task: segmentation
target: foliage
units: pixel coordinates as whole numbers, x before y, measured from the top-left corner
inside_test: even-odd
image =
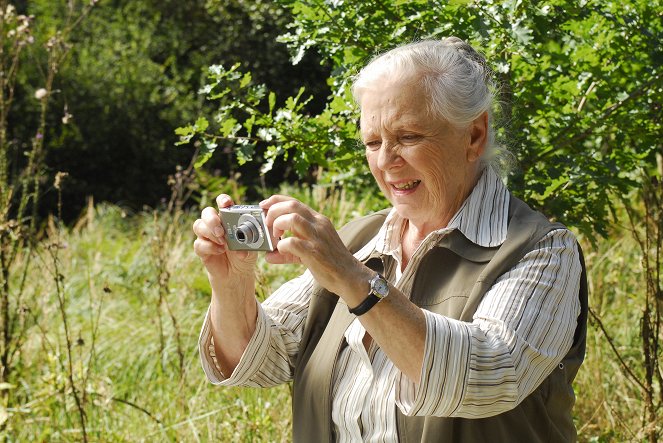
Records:
[[[198,361],[197,338],[209,301],[209,286],[199,261],[191,251],[190,226],[195,214],[168,215],[155,223],[152,211],[130,215],[116,205],[91,206],[75,227],[61,230],[61,273],[66,276],[67,308],[73,340],[74,377],[77,383],[86,378],[85,391],[88,398],[87,419],[91,441],[291,441],[290,394],[287,386],[267,390],[220,388],[206,382]],[[4,435],[11,441],[80,441],[80,425],[69,416],[75,407],[71,398],[63,396],[67,384],[58,360],[65,351],[65,338],[54,294],[55,280],[46,277],[52,268],[46,259],[32,262],[27,281],[29,293],[45,294],[34,298],[40,309],[34,311],[35,327],[29,331],[19,380],[9,388],[17,401],[9,409]],[[601,330],[592,322],[588,332],[588,356],[575,385],[577,400],[574,412],[580,441],[641,441],[640,424],[644,398],[622,369]],[[601,318],[626,362],[635,367],[642,354],[639,346],[637,324],[645,284],[639,264],[642,257],[636,242],[628,236],[616,235],[601,240],[587,255],[593,310]],[[281,192],[297,196],[339,224],[365,211],[370,202],[341,192],[328,196],[326,188],[300,189],[285,186]],[[179,328],[185,368],[181,373],[175,324],[164,320],[163,331],[158,330],[159,313],[155,310],[162,290],[151,252],[160,231],[172,227],[175,234],[167,245],[167,268],[172,270],[168,295]],[[298,265],[268,266],[259,259],[258,290],[262,297],[302,270]],[[94,357],[88,360],[93,340],[96,344]],[[48,250],[40,248],[40,255],[47,259]]]
[[[9,17],[6,0],[0,0],[1,21],[0,182],[1,307],[0,438],[12,441],[136,441],[287,441],[291,435],[288,387],[267,391],[214,388],[202,379],[196,348],[199,326],[209,302],[209,285],[191,249],[190,225],[195,216],[182,211],[189,170],[179,170],[168,183],[175,189],[163,211],[128,213],[126,207],[90,204],[83,218],[69,229],[55,218],[41,231],[35,216],[43,201],[77,214],[83,192],[122,202],[152,202],[166,194],[155,187],[173,169],[168,156],[188,158],[190,153],[167,148],[177,139],[171,128],[183,120],[194,122],[178,131],[182,140],[204,140],[215,153],[207,162],[219,170],[202,175],[202,185],[242,195],[251,180],[282,171],[284,156],[303,174],[315,173],[320,183],[341,182],[346,187],[282,188],[327,215],[338,225],[378,204],[369,191],[360,198],[347,190],[370,182],[356,142],[356,111],[347,89],[350,77],[373,53],[416,38],[454,34],[468,39],[486,52],[502,82],[501,140],[521,157],[521,168],[510,177],[512,188],[550,214],[589,231],[610,234],[587,249],[593,314],[588,340],[588,359],[578,378],[576,417],[581,442],[640,440],[660,433],[661,384],[660,345],[660,194],[622,194],[641,244],[622,234],[626,216],[617,212],[615,225],[608,224],[611,193],[626,191],[639,179],[636,168],[652,175],[653,153],[661,150],[661,0],[612,2],[553,0],[541,3],[451,0],[447,3],[421,1],[320,2],[219,0],[111,0],[100,2],[84,23],[76,20],[94,1],[36,0],[17,2],[18,11]],[[258,294],[260,298],[302,269],[267,266],[259,261]],[[199,66],[215,64],[202,90],[214,98],[205,104],[190,93],[201,86]],[[293,16],[292,26],[281,40],[290,46],[297,68],[290,70],[284,51],[274,40]],[[316,51],[333,69],[327,92],[327,67],[317,65]],[[247,74],[234,64],[248,58]],[[240,169],[233,163],[238,155],[246,164]],[[642,342],[644,329],[657,331]],[[202,204],[212,198],[200,189]]]
[[[32,17],[18,13],[14,5],[5,0],[0,0],[0,387],[0,431],[4,431],[11,415],[10,411],[17,401],[14,390],[23,364],[23,350],[39,310],[35,295],[40,292],[26,287],[26,280],[30,272],[32,260],[37,256],[37,240],[41,233],[36,220],[42,194],[45,152],[44,136],[48,127],[47,114],[52,96],[55,92],[54,82],[70,50],[72,33],[89,13],[96,2],[86,4],[70,1],[62,26],[49,31],[47,39],[39,46],[33,36]],[[72,354],[72,339],[66,307],[68,299],[64,286],[64,277],[60,270],[60,250],[62,246],[57,235],[49,235],[49,240],[43,244],[50,266],[49,271],[55,284],[53,288],[66,340],[65,352],[53,357],[51,363],[61,369],[58,383],[66,400],[71,397],[75,404],[75,415],[80,425],[83,441],[87,441],[84,386],[88,376],[78,376],[84,369],[74,365]],[[32,94],[38,105],[29,142],[23,142],[10,131],[10,124],[16,113],[14,108],[18,81],[22,72],[23,53],[35,47],[44,51],[43,63],[36,64],[43,76]],[[57,173],[53,187],[60,190],[65,173]],[[58,199],[58,210],[62,201]]]
[[[115,0],[98,2],[92,15],[82,23],[72,41],[66,65],[62,66],[54,84],[51,105],[45,117],[50,126],[43,139],[46,168],[41,176],[45,182],[50,182],[58,171],[69,172],[68,186],[63,189],[63,217],[73,220],[85,206],[86,196],[91,195],[98,201],[113,201],[138,211],[145,203],[155,208],[169,191],[165,182],[176,166],[188,164],[192,153],[171,148],[177,139],[172,130],[181,123],[206,112],[206,103],[195,94],[202,84],[207,66],[216,63],[231,64],[249,56],[248,66],[255,77],[283,98],[297,91],[303,78],[311,72],[317,80],[307,82],[313,91],[325,90],[326,70],[314,56],[307,56],[297,68],[289,63],[287,48],[275,40],[291,19],[288,10],[271,2],[263,1],[221,0],[164,1],[148,0]],[[34,86],[44,83],[44,73],[38,68],[46,55],[43,46],[54,31],[66,22],[68,0],[32,0],[18,3],[20,12],[34,17],[35,26],[32,33],[35,43],[22,57],[15,98],[15,116],[9,121],[9,139],[29,140],[38,117],[34,112]],[[237,172],[243,173],[245,182],[257,182],[260,174],[252,168],[238,168],[221,158],[213,160],[211,165],[220,175],[231,176]],[[46,186],[42,200],[42,217],[55,209],[57,194],[52,188]],[[282,174],[269,184],[275,186],[283,179]],[[16,156],[15,162],[23,161],[21,156]],[[322,105],[311,102],[310,107]]]
[[[307,118],[302,112],[310,99],[301,99],[305,88],[301,88],[297,96],[288,98],[281,107],[276,107],[276,94],[271,92],[267,95],[265,85],[253,85],[250,73],[241,74],[238,70],[239,65],[235,64],[227,71],[221,64],[210,67],[208,76],[210,81],[202,90],[212,100],[218,102],[218,110],[213,116],[213,128],[205,117],[201,117],[193,124],[178,128],[175,133],[180,136],[180,144],[188,143],[195,134],[206,134],[203,138],[203,147],[197,166],[204,164],[212,155],[220,142],[226,143],[231,142],[236,146],[237,161],[241,165],[253,159],[257,144],[261,142],[268,144],[260,172],[265,173],[271,170],[277,157],[282,156],[293,162],[295,168],[300,175],[305,175],[312,164],[327,166],[331,163],[322,155],[330,144],[340,146],[344,134],[347,139],[353,137],[357,129],[327,111],[316,119]],[[329,125],[334,125],[332,118],[336,122],[334,131],[328,130]],[[323,140],[318,136],[322,133],[328,134]]]
[[[281,40],[290,46],[293,64],[309,51],[315,50],[333,67],[326,109],[315,115],[301,114],[296,106],[284,108],[244,106],[254,87],[261,91],[258,100],[272,96],[234,66],[228,71],[215,66],[209,86],[202,90],[220,109],[212,125],[206,120],[178,129],[181,144],[198,138],[213,148],[220,144],[233,147],[239,161],[250,161],[251,147],[266,142],[268,154],[255,160],[267,172],[276,156],[298,159],[299,174],[323,168],[317,182],[339,181],[348,189],[366,189],[368,171],[360,156],[354,126],[356,107],[347,91],[353,75],[375,54],[414,39],[459,36],[483,51],[499,82],[497,117],[498,143],[514,153],[520,164],[508,175],[509,187],[531,205],[577,229],[593,242],[586,250],[601,250],[600,236],[622,236],[625,230],[613,225],[625,219],[619,210],[630,215],[632,239],[628,259],[618,256],[619,280],[627,287],[620,297],[605,287],[611,299],[607,312],[592,308],[591,319],[598,335],[589,337],[589,345],[610,357],[607,368],[591,358],[580,380],[580,436],[592,441],[659,439],[663,384],[661,333],[661,256],[660,189],[648,184],[662,182],[663,168],[655,165],[663,159],[663,45],[663,9],[660,0],[524,2],[520,0],[380,1],[350,2],[339,0],[319,2],[284,0],[278,2],[290,8],[295,19]],[[644,264],[646,287],[623,276],[640,274],[639,261]],[[614,264],[603,255],[598,264],[602,268]],[[584,378],[586,372],[601,382],[598,386]],[[626,399],[625,410],[615,404],[615,398]],[[640,322],[640,331],[620,327]],[[609,423],[596,418],[604,411],[608,412]],[[306,143],[299,143],[298,135],[306,133]],[[288,118],[286,127],[279,120],[284,113]],[[308,93],[300,91],[293,104]],[[620,386],[610,386],[616,376]],[[589,270],[595,265],[589,256]],[[601,285],[600,277],[591,283]]]
[[[509,176],[511,188],[536,207],[591,236],[606,234],[610,219],[611,195],[625,195],[636,183],[633,171],[642,167],[650,171],[656,151],[662,152],[660,137],[663,123],[663,52],[660,42],[663,38],[660,0],[592,1],[553,0],[544,3],[513,0],[431,2],[423,0],[413,1],[318,2],[283,0],[279,3],[290,8],[295,20],[281,40],[290,46],[294,64],[308,51],[315,50],[335,68],[328,82],[333,87],[324,111],[316,115],[294,114],[295,109],[260,111],[245,108],[242,115],[233,115],[238,129],[228,134],[225,124],[207,128],[189,126],[184,138],[198,135],[207,145],[232,142],[240,160],[246,158],[246,140],[268,142],[268,154],[261,161],[263,170],[268,170],[275,155],[298,159],[300,173],[312,167],[322,166],[330,175],[347,183],[363,182],[368,170],[358,159],[356,132],[350,129],[356,111],[347,91],[350,77],[375,53],[415,39],[456,35],[467,40],[484,52],[500,83],[499,141],[520,159],[520,167]],[[220,100],[218,116],[225,117],[225,109],[243,108],[244,92]],[[213,77],[213,87],[202,91],[211,94],[235,78]],[[287,110],[291,130],[283,132],[278,117]],[[306,133],[305,143],[296,143],[302,133]],[[245,84],[245,92],[253,86]]]
[[[30,330],[23,351],[24,368],[18,380],[9,387],[15,400],[6,411],[6,426],[0,430],[0,435],[12,441],[67,441],[80,436],[81,426],[69,414],[75,408],[67,372],[61,367],[62,356],[71,350],[72,376],[81,398],[87,398],[86,417],[89,439],[95,441],[286,441],[290,440],[290,394],[287,386],[266,390],[220,389],[206,382],[201,372],[197,348],[198,333],[209,302],[209,285],[197,257],[191,253],[190,225],[194,215],[177,208],[161,213],[143,212],[130,216],[119,206],[90,206],[74,228],[59,227],[56,231],[59,257],[57,273],[63,276],[62,280],[42,277],[52,275],[55,269],[50,257],[54,241],[45,241],[37,251],[39,258],[30,265],[26,291],[54,295],[37,297],[34,315],[35,326]],[[341,193],[328,194],[324,188],[313,190],[284,189],[329,215],[335,222],[342,223],[365,211],[366,202]],[[301,265],[268,266],[261,258],[258,273],[258,293],[264,297],[286,280],[302,272]],[[68,332],[57,313],[62,309],[66,310]],[[54,294],[66,294],[66,305]]]
[[[663,204],[663,155],[659,164],[659,177],[654,177],[650,180],[645,179],[643,188],[640,193],[643,204],[643,209],[627,201],[624,206],[629,218],[632,236],[636,241],[642,256],[643,273],[646,284],[645,294],[640,322],[640,333],[642,353],[642,359],[634,366],[643,370],[644,376],[635,379],[635,383],[640,387],[644,398],[643,431],[651,442],[657,441],[663,430],[660,425],[660,416],[663,409]],[[626,367],[633,373],[632,367]]]
[[[661,348],[663,317],[663,270],[661,204],[663,193],[663,182],[654,180],[632,196],[633,200],[641,198],[635,205],[627,197],[618,208],[618,223],[610,228],[610,240],[599,241],[593,248],[585,245],[590,293],[590,312],[586,359],[575,383],[577,401],[575,412],[585,420],[576,420],[581,438],[590,441],[659,441],[663,428],[663,372],[661,368],[663,361],[663,352]]]
[[[87,434],[90,441],[197,441],[233,441],[253,435],[273,441],[285,441],[289,432],[289,394],[286,387],[266,392],[241,392],[235,389],[218,389],[201,379],[196,343],[199,328],[209,300],[207,282],[198,260],[190,251],[190,215],[184,214],[155,221],[152,212],[130,217],[117,206],[90,207],[75,229],[60,229],[60,269],[68,302],[65,307],[69,322],[74,381],[80,388],[79,396],[87,398],[86,410]],[[9,441],[82,441],[81,427],[77,420],[67,370],[60,365],[67,351],[67,334],[58,313],[60,301],[55,297],[57,281],[50,277],[53,268],[49,258],[49,242],[44,242],[30,268],[27,291],[45,295],[34,298],[39,308],[32,313],[36,324],[29,332],[23,351],[23,370],[8,389],[15,400],[6,411],[5,425],[0,431],[0,436]],[[153,258],[154,239],[161,238],[161,231],[171,229],[176,234],[160,247],[167,251],[165,267],[154,268],[160,263]],[[165,294],[178,323],[164,321],[161,329],[158,308]],[[163,271],[174,268],[164,295]],[[180,356],[177,332],[185,353]]]

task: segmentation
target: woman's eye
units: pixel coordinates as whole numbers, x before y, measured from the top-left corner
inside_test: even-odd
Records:
[[[401,141],[406,143],[411,142],[409,143],[417,141],[421,138],[419,135],[415,134],[405,134],[400,137]]]
[[[381,141],[377,140],[372,140],[374,141],[369,141],[365,142],[365,145],[367,149],[372,150],[378,150],[381,146]]]

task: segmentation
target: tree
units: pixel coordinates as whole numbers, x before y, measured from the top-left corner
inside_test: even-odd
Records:
[[[316,92],[327,88],[324,82],[328,72],[315,56],[308,57],[296,68],[290,64],[286,46],[275,41],[290,20],[289,10],[272,2],[229,0],[158,1],[154,0],[112,0],[98,3],[92,16],[82,24],[72,41],[67,63],[59,72],[47,117],[50,129],[44,136],[46,169],[43,176],[44,181],[51,181],[58,171],[69,172],[67,186],[62,188],[63,216],[68,220],[78,216],[89,194],[99,201],[112,201],[134,210],[141,209],[144,204],[155,206],[169,193],[167,179],[179,164],[189,164],[191,152],[171,148],[176,139],[172,128],[206,110],[207,103],[195,93],[201,87],[205,67],[214,63],[233,63],[240,59],[249,59],[248,66],[259,80],[265,82],[282,97],[292,94],[311,72],[315,76],[311,84]],[[21,12],[33,16],[40,25],[34,31],[35,49],[29,53],[18,81],[14,116],[9,125],[11,137],[23,140],[29,137],[34,118],[30,109],[34,85],[43,78],[36,62],[44,57],[41,46],[67,18],[67,1],[33,0],[20,6]],[[57,192],[47,187],[42,199],[41,216],[55,209]],[[237,168],[219,158],[214,165],[222,174],[231,174]],[[259,176],[250,168],[240,171],[256,182]],[[67,124],[59,124],[65,115]]]
[[[641,302],[639,358],[624,359],[597,312],[590,309],[591,320],[603,333],[626,377],[644,401],[640,433],[651,442],[657,441],[663,400],[663,292],[661,260],[663,253],[661,211],[663,164],[663,25],[661,0],[593,1],[550,0],[542,3],[517,0],[381,1],[348,2],[343,0],[321,2],[282,0],[296,18],[281,40],[290,47],[294,64],[309,50],[315,50],[333,66],[332,92],[323,111],[311,117],[302,112],[303,91],[278,108],[272,95],[236,67],[213,66],[205,93],[219,106],[211,122],[204,118],[176,130],[183,144],[200,137],[206,151],[201,163],[219,146],[233,145],[239,162],[258,161],[266,173],[278,156],[294,160],[301,175],[318,166],[326,172],[318,177],[320,182],[335,181],[349,187],[366,189],[367,170],[356,140],[356,109],[348,90],[351,76],[375,54],[394,46],[422,38],[462,37],[484,52],[499,81],[498,141],[520,160],[508,177],[510,189],[536,208],[576,229],[592,240],[621,230],[614,228],[617,207],[627,211],[633,235],[640,247],[646,283],[646,294],[636,299]],[[265,156],[253,160],[254,149],[262,143],[268,144]]]
[[[295,20],[281,40],[290,47],[294,64],[308,51],[315,50],[334,67],[329,82],[333,87],[324,111],[311,117],[301,113],[294,105],[262,111],[258,105],[246,106],[256,86],[244,78],[227,74],[230,70],[214,68],[207,94],[219,103],[218,121],[232,109],[236,124],[189,126],[179,129],[184,143],[198,133],[210,152],[220,143],[233,142],[240,162],[250,160],[253,147],[261,141],[269,145],[261,166],[267,171],[276,157],[294,158],[301,174],[313,166],[323,166],[327,172],[326,178],[350,184],[362,182],[366,171],[360,159],[354,128],[355,108],[348,91],[349,77],[375,53],[415,39],[457,35],[483,51],[500,81],[499,141],[515,153],[520,165],[509,175],[510,187],[532,205],[591,236],[606,234],[615,195],[625,195],[638,184],[633,172],[641,167],[650,170],[655,163],[655,155],[663,150],[660,139],[663,119],[663,84],[661,39],[663,35],[659,1],[586,2],[582,5],[568,0],[553,0],[544,4],[516,1],[448,2],[416,1],[316,2],[284,0],[280,3],[290,8]],[[219,94],[228,86],[234,94]],[[267,92],[259,100],[270,101]]]

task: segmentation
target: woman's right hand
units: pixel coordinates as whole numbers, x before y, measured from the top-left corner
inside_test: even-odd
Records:
[[[255,265],[257,258],[257,254],[246,251],[231,251],[227,249],[225,231],[223,227],[217,210],[211,207],[205,207],[201,213],[201,217],[194,222],[193,231],[197,237],[194,243],[194,252],[199,256],[207,271],[209,280],[211,284],[229,282],[254,275]],[[218,207],[223,208],[234,204],[230,196],[221,193],[216,199]]]

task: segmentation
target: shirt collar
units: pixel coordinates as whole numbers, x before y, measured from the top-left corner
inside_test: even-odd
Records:
[[[506,240],[510,195],[507,188],[492,167],[487,167],[470,195],[450,222],[449,227],[459,229],[471,242],[484,247],[493,247],[501,245]]]
[[[506,240],[509,201],[510,195],[506,187],[493,168],[487,166],[471,193],[445,228],[432,232],[423,242],[434,236],[440,239],[451,231],[457,229],[469,240],[482,247],[493,247],[501,245]],[[399,254],[400,248],[400,243],[405,221],[396,211],[392,209],[375,239],[374,250],[384,254]]]

